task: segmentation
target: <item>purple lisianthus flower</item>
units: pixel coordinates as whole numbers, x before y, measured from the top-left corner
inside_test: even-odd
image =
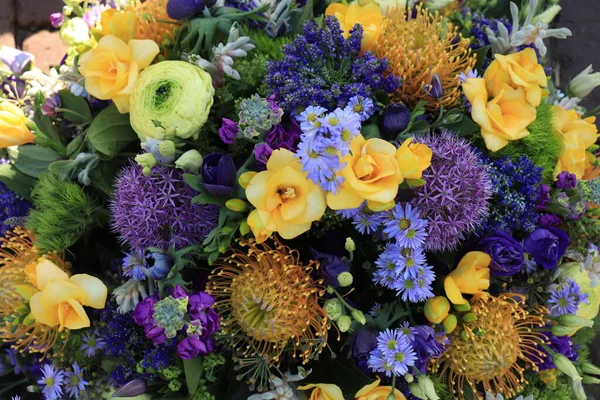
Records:
[[[204,292],[200,292],[189,296],[188,306],[191,319],[197,319],[200,312],[201,312],[209,308],[215,303],[215,299],[210,295]]]
[[[577,184],[577,180],[576,175],[572,174],[567,171],[562,171],[557,177],[557,181],[556,186],[560,189],[570,189],[575,188]]]
[[[406,105],[399,103],[391,103],[385,107],[382,117],[380,120],[380,128],[383,137],[387,139],[393,139],[407,127],[410,119],[410,110]]]
[[[64,18],[62,13],[60,12],[55,12],[57,13],[52,13],[50,16],[50,22],[53,28],[58,28],[62,25]]]
[[[166,342],[168,338],[165,333],[165,329],[161,327],[157,326],[148,325],[145,329],[145,334],[148,339],[152,340],[153,344],[156,346],[160,345]]]
[[[202,185],[207,192],[217,197],[225,198],[233,195],[236,176],[236,167],[230,154],[218,154],[214,153],[205,157],[202,167],[202,175],[203,181]]]
[[[445,350],[445,345],[450,343],[447,339],[444,339],[445,334],[437,334],[434,329],[426,325],[423,325],[410,328],[412,345],[416,353],[417,359],[414,366],[424,373],[426,372],[426,367],[431,357],[432,358],[438,358]]]
[[[561,218],[554,214],[541,214],[539,218],[539,222],[540,226],[545,228],[550,227],[554,227],[560,225],[562,222]]]
[[[490,272],[494,275],[508,277],[516,274],[522,270],[524,259],[524,253],[520,244],[513,237],[502,231],[497,231],[483,239],[479,244],[485,253],[491,256],[492,261],[490,265]]]
[[[269,144],[262,142],[263,143],[258,143],[254,148],[254,155],[257,161],[262,164],[265,165],[267,164],[268,160],[273,152],[273,150]]]
[[[548,347],[554,351],[565,356],[572,361],[577,361],[578,357],[577,346],[573,342],[571,337],[567,336],[558,337],[553,335],[549,331],[544,333],[549,339]],[[548,354],[546,350],[540,346],[537,347],[545,356],[541,361],[536,363],[541,371],[556,368],[556,367],[552,360],[552,356]]]
[[[193,358],[200,354],[205,355],[209,353],[209,349],[206,342],[200,339],[200,337],[196,335],[183,339],[178,345],[177,349],[179,356],[184,360],[188,360]]]
[[[318,272],[324,280],[325,284],[336,288],[340,286],[337,277],[340,273],[350,271],[350,264],[347,259],[330,254],[322,253],[312,249],[313,257],[321,263]]]
[[[570,242],[568,235],[559,228],[551,227],[546,228],[538,228],[527,236],[523,243],[523,249],[532,256],[535,261],[544,268],[550,270],[556,268],[560,259],[564,254]]]
[[[239,130],[239,126],[233,121],[224,117],[222,120],[222,125],[219,131],[219,135],[222,141],[226,144],[233,144],[234,141]]]
[[[0,61],[4,62],[15,75],[21,75],[31,65],[33,58],[32,54],[13,48],[7,46],[3,46],[0,50]]]
[[[364,359],[368,358],[370,353],[376,348],[377,344],[377,338],[378,332],[375,330],[367,328],[361,328],[353,335],[352,340],[352,356],[358,359]]]
[[[170,18],[177,20],[186,19],[191,17],[195,14],[201,12],[204,8],[208,7],[208,8],[215,4],[216,0],[169,0],[167,4],[167,13]]]
[[[135,323],[143,327],[154,324],[153,314],[154,310],[154,306],[156,302],[154,298],[149,296],[142,301],[137,304],[133,314]]]

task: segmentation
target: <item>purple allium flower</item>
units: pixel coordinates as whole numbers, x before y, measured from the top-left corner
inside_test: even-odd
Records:
[[[96,356],[97,353],[104,348],[106,344],[104,340],[95,333],[97,332],[89,331],[83,335],[82,339],[82,343],[79,348],[79,350],[83,351],[84,355],[89,358]]]
[[[550,295],[547,306],[551,316],[558,316],[566,314],[576,314],[578,310],[580,303],[587,303],[588,301],[589,294],[581,292],[580,286],[573,280],[570,279],[559,285],[551,285],[550,290]]]
[[[72,371],[65,373],[65,384],[66,386],[65,393],[74,398],[78,399],[85,390],[86,386],[88,386],[90,382],[85,381],[83,377],[83,369],[75,362],[72,366]]]
[[[25,70],[29,68],[33,59],[32,54],[13,48],[7,46],[3,46],[0,50],[0,61],[6,64],[14,75],[21,75]]]
[[[158,166],[153,167],[151,176],[144,175],[140,165],[131,165],[126,167],[119,173],[115,187],[115,197],[110,206],[112,217],[112,227],[120,236],[121,241],[128,244],[133,248],[143,249],[149,247],[156,247],[166,251],[172,245],[177,249],[203,242],[204,238],[216,225],[218,217],[218,205],[192,204],[192,199],[197,195],[196,191],[184,183],[182,170]]]
[[[57,13],[52,13],[50,16],[50,22],[52,27],[54,28],[58,28],[62,25],[64,18],[62,13],[60,12],[55,12]]]
[[[423,373],[426,373],[426,368],[430,358],[437,358],[444,353],[446,344],[449,344],[449,340],[445,338],[445,334],[443,333],[437,334],[434,329],[426,325],[420,325],[422,326],[411,327],[410,330],[412,335],[409,338],[411,341],[417,357],[415,364],[415,367]]]
[[[385,73],[389,64],[387,60],[380,60],[370,52],[361,53],[360,49],[363,30],[359,24],[350,31],[350,35],[346,40],[335,17],[326,17],[322,28],[312,21],[305,22],[302,34],[297,36],[294,41],[283,48],[284,56],[283,60],[269,62],[266,82],[274,93],[277,103],[287,112],[296,111],[311,106],[320,106],[332,111],[337,107],[345,107],[351,98],[357,96],[370,99],[374,91],[383,90],[390,93],[400,86],[400,79]],[[288,83],[295,82],[294,86]]]
[[[511,236],[504,232],[500,231],[496,231],[479,242],[479,245],[484,252],[491,256],[492,261],[490,265],[490,271],[492,275],[507,277],[514,275],[522,270],[524,261],[524,253],[520,243]]]
[[[261,164],[265,166],[266,166],[268,160],[273,152],[273,150],[269,144],[262,142],[257,144],[256,144],[254,148],[254,155],[257,161]]]
[[[65,373],[63,371],[55,369],[52,364],[44,364],[42,368],[42,377],[37,383],[42,386],[42,392],[44,395],[46,400],[57,400],[62,398],[63,392],[63,385],[65,377]]]
[[[488,215],[489,205],[488,201],[492,193],[492,188],[486,168],[480,161],[475,149],[468,144],[465,140],[446,130],[442,130],[441,134],[435,135],[431,134],[423,138],[417,138],[416,141],[427,145],[432,151],[433,155],[430,167],[425,170],[422,177],[426,183],[423,187],[416,189],[412,204],[417,206],[422,218],[428,219],[428,238],[425,242],[425,249],[429,251],[441,251],[455,249],[458,245],[469,233],[478,228]]]
[[[417,360],[417,356],[411,343],[407,336],[399,329],[392,330],[387,328],[384,332],[380,332],[377,339],[377,347],[371,351],[368,362],[368,366],[375,372],[382,372],[389,377],[393,375],[398,376],[403,376],[409,371],[409,367],[414,366]]]
[[[535,261],[545,269],[551,270],[557,267],[559,260],[564,254],[570,242],[569,236],[561,229],[553,227],[547,228],[538,228],[524,239],[523,244],[523,249],[532,256]]]
[[[168,16],[173,19],[178,20],[186,19],[191,17],[195,14],[200,12],[206,8],[210,8],[215,4],[216,0],[168,0],[166,9]]]
[[[407,106],[401,103],[391,103],[385,107],[380,122],[380,128],[382,136],[386,139],[392,140],[408,126],[411,112]]]
[[[238,125],[233,121],[227,118],[222,118],[222,125],[219,131],[219,135],[222,141],[226,144],[233,144],[239,129]]]
[[[314,259],[320,262],[320,267],[317,272],[324,280],[325,285],[334,287],[336,288],[340,286],[337,278],[340,273],[350,271],[350,262],[345,258],[330,254],[323,253],[311,248]]]
[[[42,114],[51,117],[56,117],[57,113],[56,109],[62,106],[62,104],[58,93],[54,93],[54,94],[47,98],[46,97],[45,103],[41,105]]]
[[[576,187],[577,185],[577,180],[576,175],[572,174],[567,171],[564,171],[559,174],[558,173],[556,185],[559,189],[571,189]]]
[[[226,198],[232,195],[235,189],[236,175],[237,169],[230,154],[219,154],[213,153],[205,157],[203,162],[201,171],[203,180],[201,184],[207,192],[214,196],[222,198]]]

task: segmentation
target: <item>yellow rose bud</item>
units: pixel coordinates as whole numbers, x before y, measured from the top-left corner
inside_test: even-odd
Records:
[[[310,384],[308,385],[300,386],[296,389],[301,390],[308,390],[313,389],[310,396],[309,396],[308,400],[344,400],[344,398],[341,389],[337,385],[331,384]]]
[[[383,14],[379,6],[373,3],[368,3],[364,5],[360,4],[355,4],[347,5],[340,3],[331,3],[325,11],[325,16],[334,16],[338,21],[343,32],[345,38],[349,37],[351,29],[357,24],[363,26],[363,35],[361,43],[361,51],[375,50],[377,40],[382,28],[383,18]]]
[[[104,35],[113,35],[119,38],[125,42],[136,38],[137,22],[135,11],[132,7],[128,7],[122,11],[112,8],[110,8],[101,14],[102,34]]]
[[[257,175],[257,172],[251,171],[243,173],[239,176],[238,182],[243,189],[245,190],[251,181],[254,176]]]
[[[396,152],[395,157],[403,177],[408,180],[420,179],[424,170],[428,168],[431,164],[432,152],[428,146],[421,144],[411,143],[412,139],[408,137]]]
[[[31,132],[27,126],[27,120],[22,110],[15,105],[7,101],[0,102],[0,148],[5,148],[11,146],[26,144],[34,141],[35,137]]]
[[[451,333],[456,329],[458,321],[457,317],[453,314],[449,314],[442,322],[443,327],[445,333],[449,334]]]
[[[98,43],[97,47],[83,54],[79,59],[79,71],[85,78],[85,88],[93,96],[102,100],[113,100],[120,113],[128,113],[130,108],[130,97],[132,93],[140,71],[148,67],[159,52],[159,46],[152,40],[131,40],[127,43],[113,35],[103,36]]]
[[[392,386],[380,386],[380,380],[378,377],[377,380],[370,384],[366,385],[358,391],[355,395],[355,400],[386,400],[388,396],[392,393]],[[397,389],[394,388],[393,394],[396,400],[406,400],[405,396]]]
[[[424,313],[427,319],[432,323],[440,323],[448,316],[450,308],[450,304],[447,298],[442,296],[437,296],[427,300],[424,307]]]

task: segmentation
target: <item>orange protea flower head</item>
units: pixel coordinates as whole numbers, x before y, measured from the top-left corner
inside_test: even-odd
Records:
[[[148,0],[142,3],[138,3],[135,8],[135,12],[138,17],[137,39],[147,39],[155,41],[159,46],[166,41],[174,38],[175,29],[179,27],[179,23],[169,17],[166,10],[167,0]]]
[[[258,244],[254,239],[248,240],[243,239],[238,241],[244,251],[235,251],[220,264],[219,263],[208,280],[207,292],[216,298],[215,309],[221,317],[221,330],[224,340],[242,356],[259,356],[267,359],[270,365],[277,365],[284,350],[290,350],[294,357],[298,356],[305,363],[314,356],[321,352],[327,341],[327,315],[318,303],[319,298],[325,293],[325,288],[311,278],[311,272],[318,267],[317,262],[311,261],[306,267],[299,262],[299,253],[275,240],[273,249],[264,243]]]
[[[536,363],[543,359],[544,353],[537,349],[537,343],[545,340],[545,336],[533,328],[545,326],[543,315],[548,313],[546,307],[538,306],[528,311],[524,307],[526,297],[516,294],[505,294],[495,297],[487,293],[480,293],[470,300],[471,311],[478,318],[474,321],[463,325],[464,330],[457,329],[450,335],[451,342],[446,351],[440,358],[431,361],[430,369],[448,383],[454,395],[464,399],[463,384],[469,384],[478,398],[477,392],[501,393],[505,398],[510,398],[520,390],[525,382],[524,371],[530,369],[537,371]]]
[[[394,7],[387,12],[382,32],[379,36],[375,52],[378,57],[388,59],[390,63],[390,73],[403,78],[403,84],[391,96],[394,101],[403,102],[413,106],[420,100],[427,101],[427,110],[439,110],[441,104],[447,108],[456,104],[460,95],[460,87],[459,74],[473,68],[476,62],[476,57],[469,47],[469,39],[461,36],[458,32],[458,28],[446,20],[437,11],[432,14],[424,7],[418,5],[415,13],[406,13],[403,7]],[[427,89],[436,73],[439,76],[444,94],[438,99],[431,97]]]
[[[25,271],[26,267],[31,264],[37,264],[41,255],[33,244],[33,239],[30,232],[24,228],[18,227],[11,231],[7,232],[6,236],[0,239],[0,340],[11,344],[13,348],[33,352],[44,352],[53,346],[61,334],[66,337],[67,333],[59,334],[57,326],[53,328],[43,324],[37,323],[30,313],[29,304],[29,299],[37,290],[30,281]],[[64,270],[68,271],[69,265],[56,254],[43,254],[44,258],[52,262]]]

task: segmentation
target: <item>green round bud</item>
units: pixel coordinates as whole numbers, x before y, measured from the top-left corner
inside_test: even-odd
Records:
[[[198,173],[201,167],[203,162],[203,158],[201,154],[196,150],[189,150],[182,155],[176,160],[175,165],[178,168],[183,169],[187,169],[195,173]]]
[[[352,317],[358,322],[362,325],[365,325],[366,321],[366,319],[363,312],[357,309],[353,309],[351,313]]]
[[[409,389],[412,395],[420,399],[427,399],[426,395],[423,392],[419,385],[415,382],[409,384]]]
[[[407,383],[411,384],[414,380],[414,376],[412,374],[408,373],[407,373],[404,377]]]
[[[246,220],[245,220],[240,223],[240,229],[239,227],[240,232],[242,235],[243,236],[247,235],[250,231],[250,228]]]
[[[157,163],[155,156],[151,153],[143,153],[145,154],[136,155],[135,160],[138,164],[144,168],[150,168],[154,167]]]
[[[152,169],[147,167],[144,167],[142,171],[145,176],[150,176],[152,173]]]
[[[354,241],[351,237],[347,237],[345,243],[345,248],[349,253],[353,253],[356,249],[356,245]]]
[[[165,140],[160,143],[158,147],[160,154],[166,157],[171,156],[175,154],[176,148],[175,143],[169,140]]]
[[[457,317],[453,314],[449,314],[442,322],[443,327],[445,333],[449,334],[453,332],[456,329],[458,321]]]
[[[236,212],[240,212],[240,213],[248,210],[249,208],[248,204],[243,200],[241,199],[229,199],[225,204],[228,209]]]
[[[335,292],[335,288],[331,286],[328,286],[326,290],[328,294],[334,294]]]
[[[353,277],[351,273],[347,271],[345,271],[340,273],[337,277],[337,279],[341,287],[347,287],[353,284]]]
[[[350,329],[352,321],[352,319],[347,315],[341,315],[337,320],[337,324],[340,331],[342,332],[346,332]]]
[[[61,26],[60,32],[59,34],[62,41],[68,46],[74,46],[85,43],[89,40],[89,27],[85,21],[81,18],[76,17],[65,21]]]
[[[335,298],[325,301],[324,305],[324,309],[327,314],[329,318],[335,321],[342,315],[343,307],[343,306],[339,299]]]
[[[453,306],[457,312],[466,312],[470,310],[471,309],[470,305],[471,304],[467,302],[464,304],[454,304]]]
[[[477,316],[473,313],[466,313],[468,314],[464,314],[462,317],[463,322],[467,323],[476,321],[477,320]]]

